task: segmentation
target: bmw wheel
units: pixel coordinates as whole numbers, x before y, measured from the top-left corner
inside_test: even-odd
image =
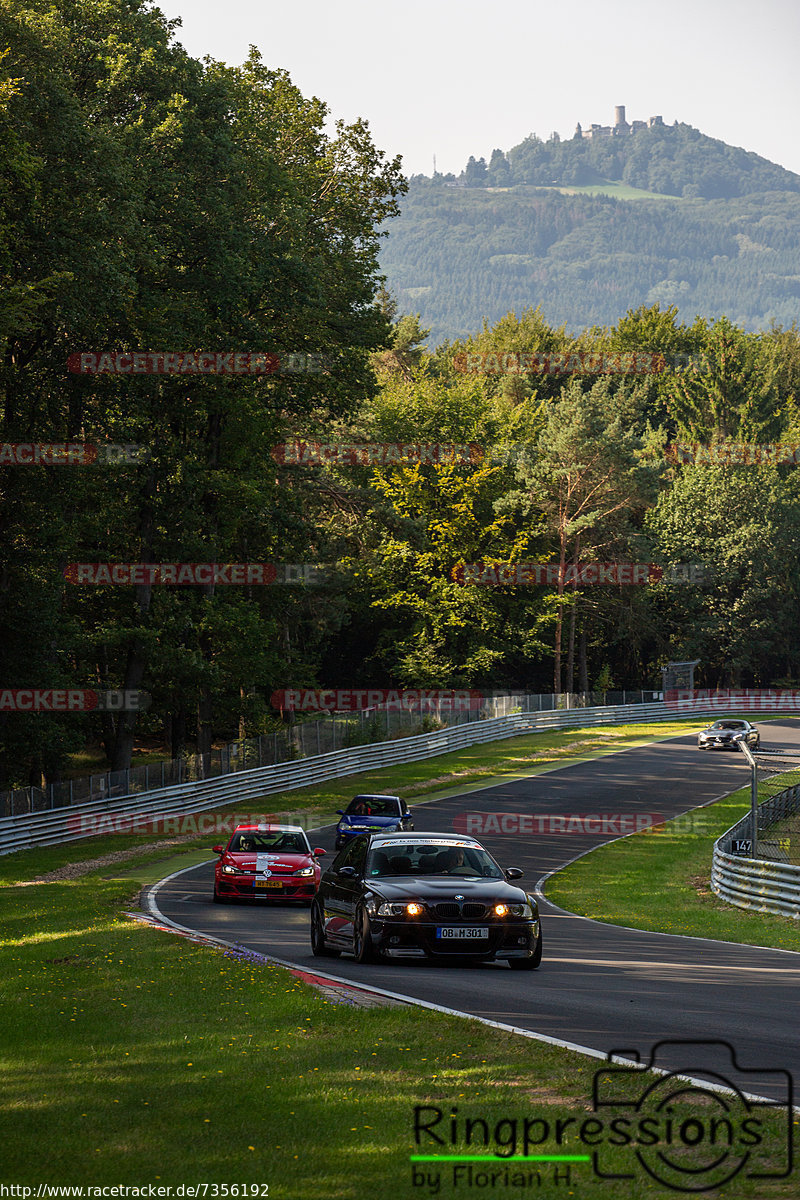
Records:
[[[353,951],[356,961],[360,963],[367,963],[373,960],[374,956],[372,945],[368,915],[363,907],[359,907],[355,915],[353,927]]]
[[[311,945],[313,955],[317,957],[339,957],[339,950],[328,949],[324,936],[322,917],[318,903],[315,900],[312,904],[311,919]]]

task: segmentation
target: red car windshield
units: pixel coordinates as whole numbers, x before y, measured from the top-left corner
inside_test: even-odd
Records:
[[[305,836],[301,833],[274,832],[270,833],[242,832],[234,835],[229,846],[229,851],[235,853],[261,853],[266,852],[300,854],[310,854],[310,849]]]

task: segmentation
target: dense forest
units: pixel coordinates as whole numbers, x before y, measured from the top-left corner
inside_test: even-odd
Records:
[[[0,471],[1,688],[141,688],[153,698],[147,713],[0,713],[0,758],[3,786],[54,779],[86,747],[101,744],[111,767],[124,767],[143,738],[172,754],[273,728],[272,692],[297,687],[402,687],[549,690],[657,686],[666,660],[699,658],[701,685],[799,683],[800,476],[793,466],[676,463],[670,445],[799,442],[800,332],[789,318],[757,333],[738,307],[686,320],[668,291],[609,322],[588,320],[572,332],[520,298],[516,313],[479,305],[468,336],[427,351],[427,328],[381,284],[377,247],[406,187],[398,166],[377,150],[363,121],[324,133],[325,109],[254,55],[239,69],[185,55],[163,15],[141,2],[37,5],[15,0],[0,11],[0,155],[0,414],[3,444],[128,444],[147,451],[124,462],[1,462]],[[577,301],[591,289],[579,266],[601,227],[611,251],[606,286],[613,293],[617,250],[652,279],[650,261],[680,242],[674,208],[649,207],[635,237],[618,202],[562,197],[521,199],[419,184],[415,195],[441,206],[438,223],[455,245],[485,246],[485,231],[468,216],[507,202],[560,270],[560,293]],[[77,586],[70,563],[326,563],[332,570],[307,583]],[[242,374],[70,372],[71,356],[100,351],[184,355],[259,352],[286,363],[311,354],[319,369]],[[465,563],[660,563],[665,577],[646,584],[464,586]],[[293,442],[476,445],[484,452],[425,461],[291,461],[273,448]],[[796,197],[784,192],[725,201],[681,200],[681,205],[739,205],[780,272],[790,270]],[[664,370],[566,370],[570,354],[626,352],[663,356]],[[725,221],[698,221],[691,252],[747,263]],[[505,362],[504,373],[464,371],[464,355],[558,355],[558,371]],[[495,222],[489,256],[513,256],[514,236]],[[702,564],[706,575],[682,575],[685,564]]]
[[[587,325],[616,323],[629,309],[651,304],[675,305],[681,319],[690,322],[699,314],[715,318],[726,315],[747,330],[767,329],[772,322],[789,326],[800,317],[800,195],[793,192],[772,192],[729,200],[622,200],[607,196],[568,195],[521,187],[504,192],[459,188],[417,179],[413,181],[381,254],[381,265],[404,310],[419,313],[433,346],[499,320],[506,312],[538,306],[553,324],[564,324],[574,334]]]
[[[800,177],[751,153],[728,146],[685,125],[659,126],[624,136],[544,142],[532,135],[506,155],[495,149],[489,163],[472,158],[460,176],[413,177],[399,217],[391,222],[380,263],[403,308],[419,312],[432,344],[469,334],[486,320],[494,324],[504,313],[539,306],[550,321],[576,333],[588,324],[615,324],[626,311],[644,304],[676,305],[680,319],[727,316],[750,331],[800,320]]]

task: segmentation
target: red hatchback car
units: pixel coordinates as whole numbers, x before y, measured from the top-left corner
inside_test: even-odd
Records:
[[[215,866],[214,903],[224,903],[241,899],[298,900],[310,905],[319,885],[321,870],[317,860],[327,852],[320,848],[311,849],[305,832],[300,826],[260,824],[237,826],[227,845],[215,845],[212,850],[220,856]]]

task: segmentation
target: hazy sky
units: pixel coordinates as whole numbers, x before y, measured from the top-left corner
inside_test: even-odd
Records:
[[[612,124],[614,105],[625,104],[629,121],[659,114],[668,124],[676,119],[800,173],[800,69],[800,3],[796,0],[583,0],[506,0],[496,6],[471,0],[408,0],[391,4],[364,0],[265,0],[166,0],[158,5],[166,15],[183,19],[177,37],[191,54],[240,64],[255,43],[267,65],[286,69],[302,92],[325,100],[333,118],[366,118],[379,149],[403,156],[405,173],[432,173],[434,153],[439,172],[460,172],[470,154],[488,157],[495,146],[507,150],[533,131],[545,139],[554,130],[572,137],[576,122]]]

